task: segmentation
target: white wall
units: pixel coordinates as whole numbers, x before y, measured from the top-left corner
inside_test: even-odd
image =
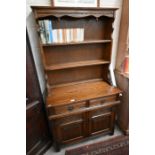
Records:
[[[30,6],[35,5],[43,5],[50,6],[52,0],[27,0],[26,11],[26,24],[28,32],[33,55],[36,66],[36,68],[42,93],[45,89],[45,81],[43,67],[41,59],[40,51],[39,46],[39,42],[37,38],[38,38],[35,28],[35,22],[33,16],[32,10],[31,10]],[[100,2],[101,6],[106,7],[116,7],[121,8],[117,11],[116,15],[116,19],[114,23],[113,41],[112,58],[112,65],[114,69],[115,63],[115,59],[117,50],[117,46],[119,30],[120,18],[121,12],[122,0],[100,0]]]

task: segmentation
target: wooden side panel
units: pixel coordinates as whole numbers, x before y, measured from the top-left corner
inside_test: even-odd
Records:
[[[122,95],[121,100],[122,104],[119,105],[117,111],[118,118],[117,121],[120,127],[126,135],[127,133],[128,135],[129,130],[128,132],[129,128],[129,79],[125,77],[118,72],[116,71],[115,73],[116,77],[116,81],[118,85],[119,88],[123,90],[123,97]]]

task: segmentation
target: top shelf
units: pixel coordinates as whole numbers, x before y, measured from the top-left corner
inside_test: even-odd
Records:
[[[42,9],[57,10],[83,10],[81,11],[85,10],[83,11],[88,10],[117,10],[120,8],[116,7],[59,7],[45,6],[31,6],[32,9]]]
[[[76,42],[71,42],[65,43],[67,42],[61,43],[56,43],[46,44],[42,44],[43,47],[54,46],[61,46],[74,45],[87,44],[93,44],[106,43],[110,43],[113,41],[109,40],[86,40],[88,41]]]
[[[81,18],[91,16],[98,17],[96,18],[103,16],[112,17],[113,19],[114,15],[114,12],[119,8],[109,8],[111,7],[103,8],[95,7],[91,8],[75,7],[59,7],[43,6],[31,6],[32,9],[35,15],[36,20],[37,19],[42,18],[46,18],[52,16],[56,16],[54,17],[60,18],[67,15],[68,16],[74,17],[77,18]]]

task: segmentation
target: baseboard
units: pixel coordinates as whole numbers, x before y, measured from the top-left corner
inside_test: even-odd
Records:
[[[30,155],[35,155],[33,154],[37,155],[41,155],[47,151],[51,146],[52,145],[52,141],[50,140],[46,140],[46,141],[38,143],[28,152],[25,154]]]

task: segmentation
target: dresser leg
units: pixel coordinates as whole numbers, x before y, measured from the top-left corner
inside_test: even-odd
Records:
[[[114,135],[114,131],[113,131],[109,133],[110,136]]]
[[[112,136],[113,134],[114,136],[114,127],[111,132],[108,134]]]
[[[58,142],[54,142],[54,148],[56,152],[59,152],[61,150],[60,145]]]

